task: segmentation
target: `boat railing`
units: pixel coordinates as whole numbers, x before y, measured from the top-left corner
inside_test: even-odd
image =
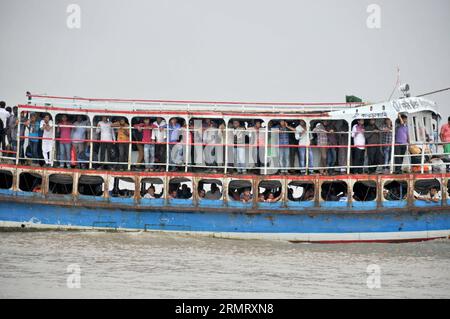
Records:
[[[351,143],[351,132],[323,133],[329,135],[347,136],[340,145],[319,145],[279,144],[279,135],[273,134],[268,130],[264,130],[264,138],[259,145],[254,141],[253,145],[246,141],[230,142],[230,128],[224,128],[225,135],[220,142],[208,143],[197,141],[185,137],[202,129],[186,128],[183,139],[175,142],[166,141],[158,143],[154,141],[146,142],[133,140],[131,131],[137,129],[131,125],[120,128],[129,131],[129,140],[125,141],[107,140],[100,140],[92,138],[97,127],[93,126],[55,125],[56,129],[67,127],[76,128],[84,128],[90,131],[90,138],[77,140],[73,139],[68,140],[58,137],[45,138],[41,136],[19,135],[17,149],[0,150],[0,160],[21,164],[37,164],[42,162],[42,156],[35,157],[28,152],[31,143],[48,141],[52,143],[51,164],[58,163],[66,166],[90,169],[107,166],[112,169],[125,170],[150,168],[168,171],[174,170],[186,172],[194,170],[201,171],[212,170],[226,174],[230,174],[237,169],[240,173],[248,171],[264,175],[276,174],[280,171],[286,173],[311,174],[318,171],[323,174],[376,172],[381,173],[391,173],[399,172],[401,168],[405,168],[416,173],[427,173],[432,172],[434,168],[450,165],[447,161],[448,155],[443,149],[445,142],[418,142],[406,144],[367,144],[363,146],[366,151],[372,148],[378,149],[377,154],[382,157],[381,148],[388,148],[390,161],[379,161],[375,164],[369,163],[355,163],[355,157],[354,150],[362,147]],[[160,154],[155,154],[166,159],[150,162],[137,162],[136,155],[139,151],[133,151],[133,147],[146,145],[153,147],[159,146]],[[111,161],[98,159],[102,145],[116,146],[124,145],[123,151],[128,154],[124,157]],[[68,143],[72,145],[80,141],[89,152],[85,152],[65,159],[60,156],[58,149],[58,143]],[[205,161],[207,147],[216,155],[222,151],[221,160]],[[396,149],[401,146],[407,147],[403,154],[396,153]],[[408,151],[416,145],[420,153],[413,154]],[[325,162],[329,158],[329,150],[335,153],[330,156],[335,159],[330,163]],[[179,152],[177,161],[172,153],[176,146]],[[284,154],[284,163],[281,163],[282,151],[288,149],[288,155]],[[163,131],[169,136],[171,129],[166,127]],[[437,161],[433,163],[430,159],[443,159],[444,163]],[[317,159],[313,164],[309,159],[310,155]],[[295,134],[295,132],[284,132],[288,134]],[[305,134],[313,134],[312,130]],[[273,137],[273,141],[269,140],[269,136]],[[196,155],[201,159],[197,162]],[[302,159],[300,152],[304,155]],[[236,157],[238,162],[234,163]]]

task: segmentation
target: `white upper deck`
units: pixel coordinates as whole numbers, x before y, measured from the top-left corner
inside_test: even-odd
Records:
[[[318,113],[345,110],[358,106],[365,105],[362,103],[282,103],[260,102],[236,102],[202,101],[151,100],[115,99],[81,98],[83,97],[68,97],[37,95],[30,95],[29,105],[61,107],[74,109],[93,110],[130,111],[176,111],[199,112],[216,112],[221,113],[225,112],[260,113]]]
[[[109,99],[36,95],[29,95],[29,104],[20,106],[22,109],[33,110],[33,106],[46,107],[49,112],[53,108],[61,108],[74,111],[85,111],[94,113],[117,112],[129,113],[136,112],[157,112],[166,113],[175,112],[198,113],[216,113],[220,114],[237,113],[244,115],[255,113],[268,115],[283,114],[299,115],[304,114],[325,114],[328,118],[350,120],[358,118],[394,118],[400,113],[414,113],[428,111],[438,114],[435,102],[422,98],[414,97],[397,99],[381,103],[368,104],[360,103],[281,103],[259,102],[231,102],[197,101],[151,100]]]

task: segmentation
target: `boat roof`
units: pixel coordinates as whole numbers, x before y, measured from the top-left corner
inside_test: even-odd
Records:
[[[116,99],[69,97],[42,95],[28,95],[28,104],[18,106],[24,110],[61,111],[79,113],[79,112],[105,114],[162,114],[167,113],[172,114],[177,113],[181,114],[192,113],[198,115],[210,115],[217,114],[234,116],[238,114],[246,116],[253,115],[281,115],[326,116],[330,118],[342,119],[363,118],[378,118],[395,117],[400,113],[414,113],[422,111],[430,111],[438,114],[435,102],[422,98],[416,97],[406,98],[371,104],[367,103],[326,103],[268,102],[207,101],[161,100]]]

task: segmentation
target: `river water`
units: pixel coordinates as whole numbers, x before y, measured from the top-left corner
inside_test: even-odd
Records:
[[[231,240],[144,233],[64,232],[37,232],[23,233],[5,232],[0,234],[0,298],[233,298],[420,298],[450,298],[450,241],[446,240],[420,243],[388,244],[352,244],[342,245],[296,244],[284,242]]]

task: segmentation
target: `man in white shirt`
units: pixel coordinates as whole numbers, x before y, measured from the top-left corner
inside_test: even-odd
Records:
[[[7,121],[11,114],[5,109],[7,104],[3,101],[1,101],[0,104],[0,122],[1,120],[0,127],[0,150],[2,150],[6,149],[6,138],[5,140],[7,125],[8,121]]]
[[[40,129],[41,129],[43,133],[42,138],[42,151],[46,166],[52,166],[53,164],[53,159],[54,137],[54,130],[53,121],[50,120],[50,115],[46,114],[48,115],[45,115],[43,120],[41,120],[40,125]]]
[[[365,160],[365,144],[366,146],[365,132],[364,119],[359,119],[357,123],[353,126],[352,131],[352,136],[354,140],[354,146],[355,144],[354,153],[354,161],[353,165],[358,167],[354,169],[354,172],[358,174],[362,174],[364,170],[363,168]]]
[[[309,170],[313,170],[313,154],[312,149],[307,147],[310,145],[310,137],[307,131],[307,126],[305,121],[301,120],[299,124],[296,128],[295,134],[295,138],[299,141],[299,162],[302,174],[306,173],[306,154],[308,154],[308,166]],[[308,153],[306,152],[308,148]]]
[[[166,123],[163,118],[159,117],[153,124],[152,140],[155,141],[155,154],[158,160],[159,164],[157,170],[164,171],[166,166],[162,165],[166,163],[166,155],[167,149],[166,140],[167,136],[166,127]]]
[[[114,140],[115,135],[113,131],[112,124],[107,116],[103,116],[101,121],[98,122],[96,131],[100,136],[100,147],[98,160],[102,166],[104,162],[111,161],[110,156],[112,147],[112,143],[115,139]]]
[[[246,132],[245,128],[241,126],[241,123],[237,120],[233,120],[232,129],[229,134],[231,135],[230,141],[232,141],[233,147],[232,149],[233,153],[233,164],[238,174],[244,174],[248,171],[246,170],[245,151],[245,138]]]

